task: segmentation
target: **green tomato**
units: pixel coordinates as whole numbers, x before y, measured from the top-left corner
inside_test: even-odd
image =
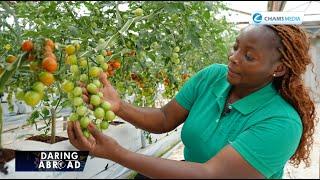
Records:
[[[66,80],[62,83],[62,89],[63,91],[69,93],[67,92],[71,92],[74,88],[74,83],[70,81]]]
[[[98,44],[105,44],[107,42],[105,40],[101,38],[101,39],[98,40]]]
[[[172,53],[172,58],[175,59],[179,58],[179,54],[177,53]]]
[[[83,68],[87,67],[87,60],[84,58],[80,58],[79,63],[80,67],[84,67]]]
[[[104,63],[100,65],[103,70],[103,71],[107,71],[109,66],[107,63]]]
[[[99,70],[102,70],[98,67],[93,67],[89,69],[89,75],[92,77],[98,77],[99,76],[101,71]]]
[[[176,14],[175,13],[172,17],[173,22],[174,21],[178,21],[179,20],[179,16]]]
[[[76,65],[77,63],[77,59],[76,55],[71,55],[67,56],[67,58],[66,63],[72,65]]]
[[[77,65],[71,65],[70,70],[72,74],[77,74],[79,71],[79,69]]]
[[[94,22],[92,23],[91,24],[92,29],[93,28],[97,28],[97,24]]]
[[[90,104],[95,105],[93,106],[97,106],[101,104],[101,98],[97,95],[92,95],[90,98]]]
[[[101,88],[102,86],[101,82],[99,80],[95,79],[94,81],[93,79],[93,84],[95,84],[97,88]]]
[[[32,85],[32,89],[37,92],[42,93],[43,93],[45,89],[45,85],[41,82],[36,82]]]
[[[97,95],[101,98],[103,98],[103,93],[102,92],[98,92]]]
[[[143,9],[139,8],[136,9],[132,12],[136,15],[134,16],[142,16],[143,14]]]
[[[176,46],[173,51],[177,53],[180,51],[180,47],[178,46]]]
[[[79,118],[78,114],[74,113],[73,113],[69,116],[69,120],[72,121],[77,121]]]
[[[85,82],[88,80],[88,76],[85,74],[81,74],[80,77],[80,81]]]
[[[105,101],[103,102],[102,102],[101,106],[105,111],[109,111],[111,108],[111,104],[109,102]]]
[[[34,107],[36,105],[40,102],[42,96],[41,95],[41,94],[35,91],[29,91],[25,94],[24,99],[25,103],[30,106]]]
[[[76,87],[73,89],[73,93],[74,97],[78,97],[82,95],[82,91],[81,87]]]
[[[103,55],[99,55],[96,57],[96,61],[100,64],[104,64],[105,63],[105,59]]]
[[[75,48],[73,45],[67,45],[65,48],[65,52],[69,55],[70,55],[74,54],[76,49]]]
[[[41,6],[38,8],[38,10],[41,14],[45,9],[45,7]]]
[[[75,97],[73,100],[73,105],[75,106],[79,106],[83,104],[83,99],[80,97]]]
[[[98,92],[98,88],[95,84],[91,83],[87,85],[87,89],[89,93],[93,94],[97,94]]]
[[[172,60],[174,64],[179,64],[180,63],[180,59],[179,58],[176,58],[172,59]]]
[[[83,135],[87,138],[89,138],[91,135],[89,131],[87,130],[83,130]]]
[[[102,121],[100,125],[100,128],[103,130],[108,129],[109,126],[109,122],[107,121]]]
[[[69,100],[73,100],[74,96],[73,93],[69,92],[71,93],[68,93],[68,98]]]
[[[22,89],[18,88],[16,94],[16,99],[21,101],[24,100],[25,93],[24,92]]]
[[[78,115],[83,116],[85,115],[88,109],[86,108],[88,107],[81,105],[83,106],[79,106],[76,111]]]
[[[96,108],[94,112],[94,116],[98,119],[103,119],[105,114],[105,110],[104,112],[103,108],[97,107],[99,108]]]
[[[88,117],[82,117],[80,120],[80,124],[81,128],[84,128],[82,129],[87,128],[88,124],[89,126],[90,120]]]
[[[110,122],[115,119],[116,116],[115,116],[114,112],[109,110],[109,112],[108,110],[105,114],[105,118],[104,119]]]

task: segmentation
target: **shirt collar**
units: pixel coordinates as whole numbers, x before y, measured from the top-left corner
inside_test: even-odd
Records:
[[[270,83],[258,90],[240,99],[231,105],[231,107],[237,110],[241,113],[245,115],[250,113],[266,103],[269,100],[277,94],[277,91],[274,86],[273,83]],[[218,80],[211,86],[212,88],[212,92],[219,98],[226,98],[231,88],[231,86],[229,82],[227,80],[225,75],[224,77]]]
[[[273,83],[270,83],[268,84],[262,88],[252,93],[241,99],[240,99],[233,104],[231,106],[240,112],[245,115],[250,113],[254,111],[263,105],[271,99],[277,94],[277,91],[273,85]]]

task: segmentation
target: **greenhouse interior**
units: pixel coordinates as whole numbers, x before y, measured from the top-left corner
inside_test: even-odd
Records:
[[[205,178],[253,178],[320,179],[320,127],[319,123],[320,107],[320,1],[97,1],[1,1],[0,6],[0,102],[0,179],[92,179]],[[258,24],[268,22],[267,18],[256,20],[254,16],[257,11],[264,16],[293,14],[299,18],[300,24]]]

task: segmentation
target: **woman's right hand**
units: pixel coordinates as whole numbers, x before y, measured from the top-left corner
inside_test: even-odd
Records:
[[[102,88],[101,87],[99,91],[103,93],[103,100],[108,101],[111,105],[111,109],[116,115],[119,110],[120,110],[121,100],[117,92],[107,79],[107,74],[103,72],[102,72],[99,77],[100,81],[101,82],[103,87]],[[88,92],[85,84],[81,84],[83,92],[83,100],[87,103],[89,104],[90,101]],[[92,105],[89,105],[89,108],[93,109]]]

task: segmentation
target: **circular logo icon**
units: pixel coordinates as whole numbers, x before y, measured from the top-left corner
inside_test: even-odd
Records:
[[[66,165],[67,164],[63,161],[61,159],[58,163],[58,167],[59,169],[63,169]]]
[[[262,15],[259,13],[255,13],[253,16],[253,21],[256,23],[260,23],[262,20]]]

